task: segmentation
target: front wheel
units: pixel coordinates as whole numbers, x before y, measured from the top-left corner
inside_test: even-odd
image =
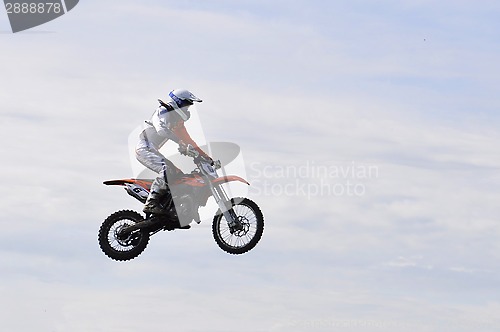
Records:
[[[130,226],[136,223],[143,221],[143,217],[138,212],[127,210],[123,210],[114,213],[105,219],[99,230],[98,238],[100,247],[105,254],[112,259],[119,261],[124,261],[132,259],[141,254],[146,247],[149,241],[149,232],[141,229],[130,232],[124,232],[122,231],[125,227]]]
[[[233,198],[231,201],[232,208],[238,220],[238,227],[231,227],[226,219],[219,209],[213,220],[212,229],[214,239],[221,249],[231,254],[242,254],[254,248],[262,236],[264,227],[264,220],[263,215],[257,204],[248,198]]]

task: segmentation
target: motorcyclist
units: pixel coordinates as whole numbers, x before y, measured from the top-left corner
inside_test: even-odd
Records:
[[[169,140],[176,142],[180,147],[185,148],[190,145],[199,152],[201,157],[211,160],[209,156],[196,144],[187,131],[183,123],[190,118],[189,107],[196,102],[203,102],[190,91],[183,89],[175,89],[170,92],[167,101],[158,100],[160,105],[155,111],[149,121],[146,121],[146,127],[141,133],[139,137],[139,141],[136,147],[136,157],[139,162],[159,175],[153,182],[143,210],[145,213],[160,214],[168,214],[169,212],[161,207],[160,200],[165,200],[167,206],[171,205],[172,197],[168,184],[168,182],[173,180],[182,176],[183,172],[179,169],[158,150]]]

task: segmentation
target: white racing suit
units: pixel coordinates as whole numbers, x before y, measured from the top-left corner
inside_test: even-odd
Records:
[[[164,214],[169,212],[160,207],[159,202],[167,195],[167,206],[171,204],[171,194],[167,183],[183,175],[182,171],[178,169],[175,165],[159,152],[159,149],[170,139],[177,143],[191,144],[203,156],[208,157],[203,150],[201,150],[189,135],[184,125],[184,121],[171,105],[162,103],[162,106],[158,107],[151,117],[150,121],[146,121],[146,127],[139,136],[139,141],[136,147],[136,157],[139,162],[159,175],[153,182],[151,188],[150,193],[144,207],[144,212],[149,213]]]

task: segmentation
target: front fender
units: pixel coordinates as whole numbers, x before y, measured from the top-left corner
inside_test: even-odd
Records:
[[[228,175],[230,176],[225,176],[214,179],[212,182],[215,185],[220,184],[228,182],[237,181],[250,185],[246,180],[238,176],[232,175]]]

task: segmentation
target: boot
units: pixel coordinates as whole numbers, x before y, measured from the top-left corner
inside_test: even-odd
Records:
[[[156,192],[151,192],[147,199],[143,209],[144,214],[145,213],[158,214],[168,214],[168,211],[167,211],[161,207],[160,202],[161,194],[160,194]]]
[[[167,188],[165,181],[162,177],[157,177],[154,181],[151,186],[150,193],[147,199],[143,210],[145,213],[158,214],[168,214],[168,211],[161,206],[161,201],[165,196],[166,194],[170,194],[170,192]]]

